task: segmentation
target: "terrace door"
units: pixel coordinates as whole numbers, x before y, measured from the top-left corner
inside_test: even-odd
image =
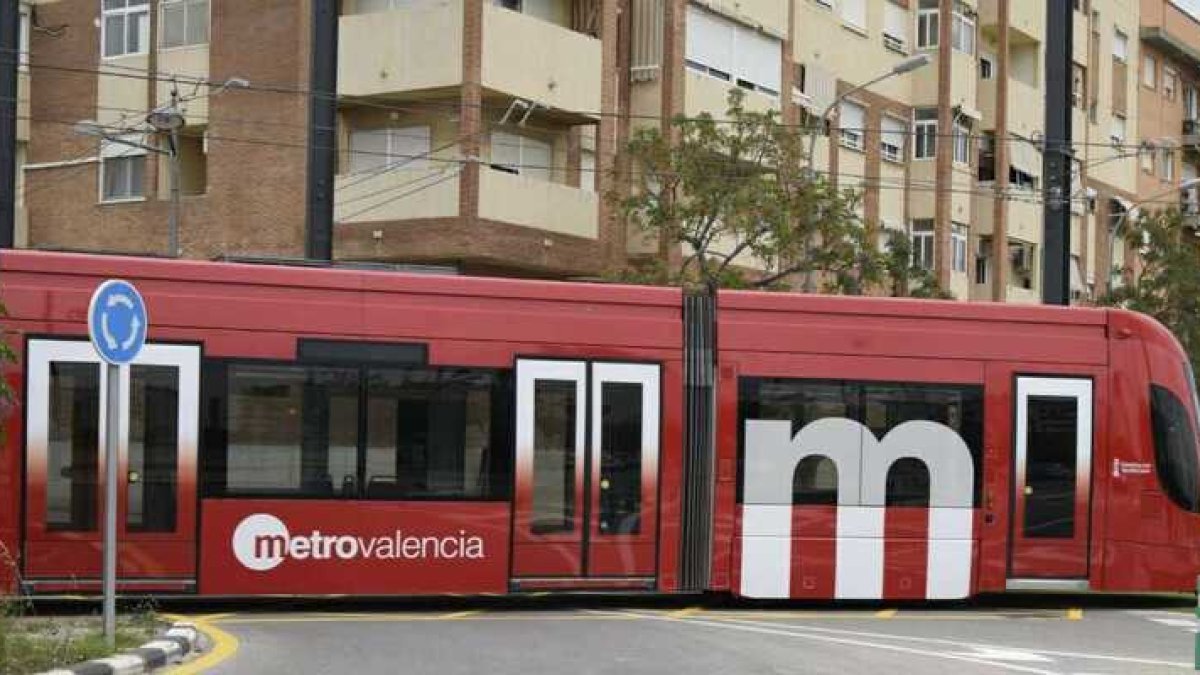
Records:
[[[24,577],[36,592],[99,590],[102,562],[105,412],[102,393],[106,390],[107,370],[89,342],[34,339],[27,344],[26,495]],[[196,488],[200,349],[196,346],[147,344],[135,363],[121,369],[120,392],[130,402],[121,421],[118,464],[118,586],[124,590],[189,590],[194,587],[196,552]]]
[[[1017,377],[1015,398],[1013,527],[1009,577],[1009,587],[1044,587],[1047,579],[1060,580],[1066,586],[1083,586],[1088,575],[1089,515],[1093,438],[1093,385],[1091,379],[1060,377]]]
[[[519,359],[516,365],[516,456],[512,574],[515,588],[554,587],[652,587],[656,571],[658,466],[660,435],[660,366],[655,364]]]

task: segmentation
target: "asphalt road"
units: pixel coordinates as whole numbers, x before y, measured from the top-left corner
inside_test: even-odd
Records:
[[[261,673],[365,673],[531,675],[542,673],[635,675],[645,673],[805,673],[845,675],[849,673],[1180,673],[1192,671],[1195,628],[1192,609],[1179,599],[1082,599],[1014,601],[1008,597],[999,602],[947,608],[753,607],[572,601],[458,604],[446,606],[324,607],[282,610],[269,608],[200,614],[201,621],[223,634],[224,655],[214,667],[188,670],[224,674]]]

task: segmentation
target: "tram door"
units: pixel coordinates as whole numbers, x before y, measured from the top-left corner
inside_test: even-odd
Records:
[[[1040,580],[1056,579],[1082,587],[1088,575],[1089,514],[1093,440],[1093,382],[1089,379],[1054,377],[1017,377],[1015,398],[1013,527],[1009,586],[1020,588],[1023,580],[1035,588]]]
[[[575,578],[582,584],[608,579],[641,580],[652,584],[656,566],[658,475],[660,432],[660,366],[653,364],[520,359],[516,363],[516,490],[514,498],[513,576],[516,583],[535,578],[556,579],[568,587]]]
[[[26,495],[24,576],[35,590],[98,590],[102,567],[105,414],[103,403],[107,370],[88,341],[30,340],[27,351]],[[147,344],[135,363],[121,369],[120,391],[129,402],[119,430],[118,485],[118,583],[126,590],[188,590],[194,586],[196,551],[196,491],[200,348],[195,346]]]

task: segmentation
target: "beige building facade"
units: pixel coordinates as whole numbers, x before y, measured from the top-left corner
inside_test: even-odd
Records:
[[[655,245],[624,229],[607,194],[620,194],[620,151],[634,129],[704,112],[723,117],[729,88],[741,87],[751,108],[778,110],[787,124],[810,125],[828,109],[829,133],[817,139],[817,165],[843,187],[862,191],[861,216],[870,228],[911,234],[919,261],[960,299],[1037,302],[1041,295],[1042,185],[1046,24],[1044,3],[1017,0],[341,0],[338,21],[334,256],[340,260],[449,264],[464,272],[570,278],[599,276],[636,256],[660,254]],[[37,0],[27,3],[30,66],[23,71],[21,246],[167,254],[168,159],[142,120],[176,96],[186,121],[179,150],[182,200],[180,254],[193,257],[303,257],[309,100],[312,21],[309,0]],[[1167,0],[1075,0],[1073,98],[1074,178],[1070,193],[1055,198],[1072,213],[1072,295],[1083,302],[1105,291],[1109,279],[1112,226],[1124,209],[1196,172],[1184,137],[1195,115],[1200,23]],[[862,86],[922,52],[929,66]],[[106,138],[78,134],[75,121],[98,123]],[[1154,88],[1142,79],[1145,58],[1155,62]],[[1146,171],[1147,139],[1155,157]]]

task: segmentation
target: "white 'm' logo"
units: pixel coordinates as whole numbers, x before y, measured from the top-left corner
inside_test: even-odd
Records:
[[[232,546],[235,557],[245,567],[254,571],[265,571],[273,569],[283,562],[289,545],[290,535],[286,525],[277,517],[267,514],[254,514],[242,520],[233,533]]]
[[[837,598],[883,598],[885,509],[887,474],[892,464],[903,457],[921,460],[929,470],[929,506],[926,597],[934,600],[968,596],[971,574],[974,464],[969,447],[954,430],[940,423],[919,420],[902,423],[877,440],[870,428],[847,418],[823,418],[810,423],[793,436],[790,421],[754,420],[746,421],[743,483],[741,593],[749,597],[790,598],[793,471],[802,459],[819,454],[832,460],[837,472],[837,538],[835,592]]]

